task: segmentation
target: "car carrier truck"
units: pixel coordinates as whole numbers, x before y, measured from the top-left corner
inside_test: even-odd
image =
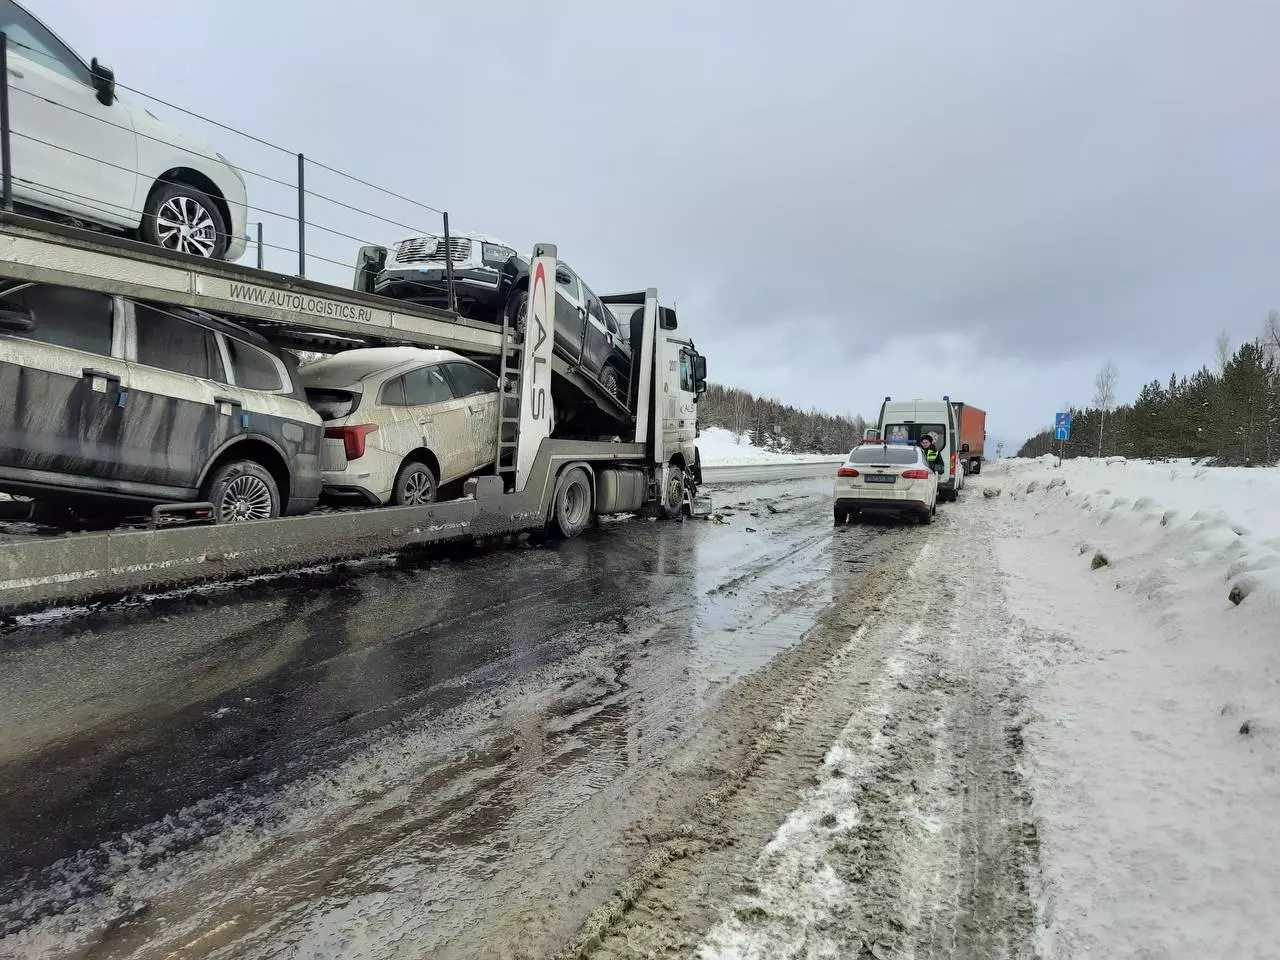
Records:
[[[601,297],[616,313],[633,317],[634,409],[622,433],[606,438],[560,438],[554,432],[552,391],[581,387],[589,397],[607,401],[568,361],[552,351],[557,247],[543,243],[532,250],[526,330],[471,321],[449,311],[401,303],[357,291],[219,261],[197,258],[81,229],[0,213],[0,279],[54,284],[207,311],[254,329],[279,346],[331,352],[357,346],[406,345],[447,348],[487,362],[499,379],[498,458],[491,474],[467,479],[462,498],[451,502],[319,514],[235,524],[173,523],[191,517],[191,504],[155,508],[151,528],[0,542],[0,611],[207,581],[389,552],[424,544],[545,530],[556,537],[576,537],[599,515],[649,511],[668,518],[709,512],[710,503],[699,494],[701,467],[697,449],[697,402],[706,385],[706,361],[681,331],[675,311],[660,306],[655,289]]]

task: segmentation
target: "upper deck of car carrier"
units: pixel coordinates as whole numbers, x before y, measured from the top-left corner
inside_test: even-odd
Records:
[[[392,300],[355,290],[233,263],[190,256],[124,238],[0,211],[0,279],[52,284],[189,307],[221,315],[255,329],[280,346],[329,352],[360,346],[406,345],[450,349],[469,356],[497,358],[502,351],[502,331],[498,325],[463,318],[454,312]],[[550,360],[555,373],[612,416],[634,416],[595,380],[558,355]]]

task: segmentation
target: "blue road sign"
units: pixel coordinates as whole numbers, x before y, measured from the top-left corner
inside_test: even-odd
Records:
[[[1068,440],[1070,436],[1071,416],[1070,412],[1060,412],[1055,414],[1054,440],[1059,441],[1064,441]]]

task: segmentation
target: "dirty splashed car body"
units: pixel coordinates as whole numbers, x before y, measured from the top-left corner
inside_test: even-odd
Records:
[[[495,374],[451,351],[401,347],[353,349],[303,367],[301,373],[309,401],[326,423],[322,460],[325,499],[369,505],[415,505],[437,501],[441,487],[492,465],[497,452],[498,383]]]

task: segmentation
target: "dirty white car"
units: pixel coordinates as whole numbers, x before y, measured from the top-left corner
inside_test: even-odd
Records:
[[[498,402],[496,375],[451,351],[400,347],[352,349],[301,368],[300,374],[309,401],[325,423],[321,464],[325,499],[361,503],[372,506],[434,503],[442,486],[490,466],[496,457]]]
[[[838,468],[834,489],[834,523],[841,524],[861,513],[892,514],[915,517],[922,523],[930,523],[936,511],[939,485],[939,475],[930,468],[920,448],[912,443],[886,442],[865,442],[852,450],[846,463]]]

